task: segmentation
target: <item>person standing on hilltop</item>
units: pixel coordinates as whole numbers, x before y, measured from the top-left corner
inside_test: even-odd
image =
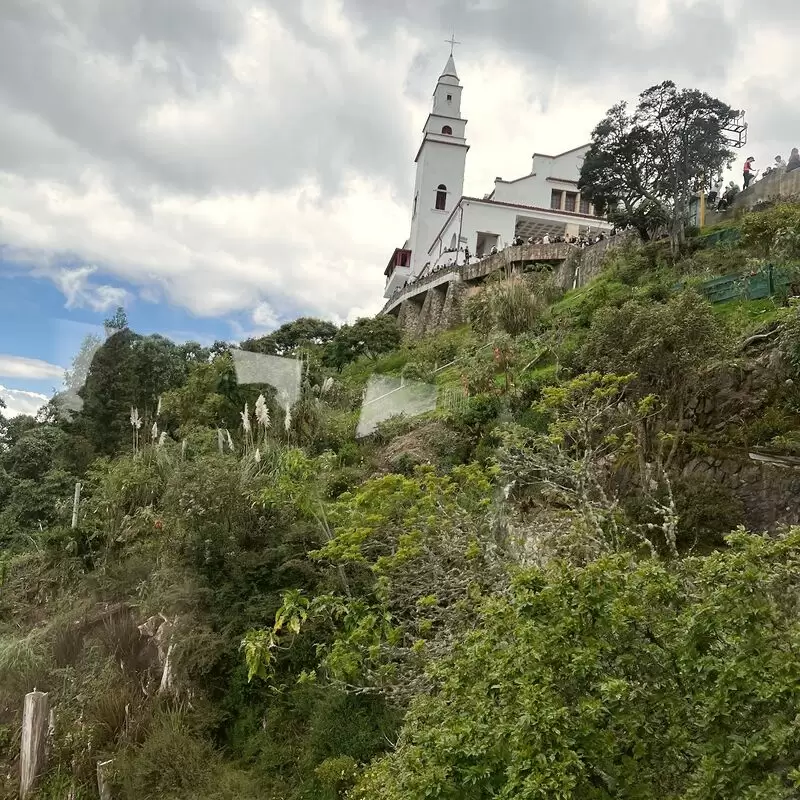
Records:
[[[719,175],[715,180],[707,198],[709,204],[714,204],[721,199],[724,182],[722,175]]]
[[[743,173],[744,190],[746,190],[754,178],[755,176],[755,171],[753,168],[754,157],[749,157],[745,163]]]
[[[797,147],[792,149],[791,153],[786,169],[787,173],[799,168],[800,168],[800,154]]]

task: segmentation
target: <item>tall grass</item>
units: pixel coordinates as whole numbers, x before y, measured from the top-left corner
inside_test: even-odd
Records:
[[[512,336],[516,336],[533,330],[539,322],[546,306],[544,298],[539,294],[534,292],[534,288],[529,281],[520,279],[512,279],[503,283],[492,289],[493,294],[491,306],[497,326],[506,333]]]
[[[0,690],[4,694],[20,696],[36,688],[45,689],[51,670],[51,661],[47,646],[37,631],[24,637],[18,637],[7,635],[0,636]]]

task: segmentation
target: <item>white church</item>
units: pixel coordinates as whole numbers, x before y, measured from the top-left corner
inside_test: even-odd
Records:
[[[452,53],[437,83],[433,96],[433,106],[423,129],[423,138],[415,159],[416,171],[410,234],[403,246],[395,249],[385,270],[386,282],[384,297],[390,298],[395,289],[439,266],[463,263],[468,252],[471,260],[485,256],[495,247],[500,250],[511,243],[515,236],[528,237],[593,235],[611,229],[611,224],[596,216],[593,205],[581,197],[577,187],[580,170],[589,143],[556,155],[533,154],[531,172],[514,180],[495,179],[494,188],[482,198],[463,196],[466,157],[469,147],[466,141],[466,120],[461,117],[461,86]]]

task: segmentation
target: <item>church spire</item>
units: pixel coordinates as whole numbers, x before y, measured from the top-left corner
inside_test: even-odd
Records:
[[[459,80],[455,65],[453,56],[454,48],[457,45],[461,42],[456,41],[453,33],[450,40],[445,40],[450,46],[450,52],[448,60],[442,73],[440,79],[447,77],[451,77]]]
[[[459,80],[454,61],[453,54],[451,53],[446,64],[444,69],[440,77],[442,78],[446,77],[450,77],[454,78],[458,81]]]

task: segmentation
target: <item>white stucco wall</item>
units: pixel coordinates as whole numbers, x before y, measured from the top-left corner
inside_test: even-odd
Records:
[[[578,149],[558,156],[534,155],[532,162],[532,174],[511,181],[496,180],[492,199],[499,201],[550,208],[552,189],[577,192],[577,183],[585,154],[590,146],[586,145]],[[551,179],[563,179],[558,182]]]
[[[546,176],[532,175],[521,179],[508,182],[496,181],[493,198],[494,200],[549,208],[551,187],[546,181]]]
[[[577,182],[585,155],[589,148],[589,144],[557,156],[551,156],[535,154],[532,161],[532,171],[544,177],[561,178]]]
[[[476,254],[478,233],[493,233],[499,235],[498,248],[510,244],[513,239],[517,213],[514,209],[497,206],[488,206],[464,201],[463,223],[460,211],[456,210],[440,237],[433,244],[426,260],[436,263],[441,253],[450,246],[454,237],[458,238],[459,227],[461,231],[461,246],[467,245],[472,255]]]

